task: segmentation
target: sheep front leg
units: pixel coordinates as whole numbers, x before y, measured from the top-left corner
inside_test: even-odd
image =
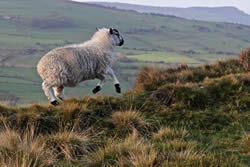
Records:
[[[63,101],[64,99],[64,87],[63,86],[59,86],[57,87],[53,87],[54,93],[56,97]]]
[[[59,105],[59,103],[54,95],[52,87],[47,81],[43,81],[42,86],[44,92],[48,99],[51,103],[53,105]]]
[[[117,93],[121,93],[121,91],[120,84],[112,68],[109,67],[107,70],[107,74],[111,76],[113,80],[115,88]]]
[[[99,81],[100,80],[96,86],[96,87],[91,91],[95,94],[101,90],[102,88],[103,82],[104,84],[105,77],[101,75],[101,76],[98,77]]]

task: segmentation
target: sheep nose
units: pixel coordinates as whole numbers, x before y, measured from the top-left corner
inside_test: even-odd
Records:
[[[124,44],[124,40],[122,39],[119,45],[120,46],[122,46]]]

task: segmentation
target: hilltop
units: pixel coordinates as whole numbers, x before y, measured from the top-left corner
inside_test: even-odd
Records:
[[[153,13],[157,14],[170,15],[183,18],[195,20],[209,21],[216,22],[223,22],[239,24],[250,25],[250,15],[242,11],[235,7],[228,6],[222,7],[192,7],[186,8],[164,7],[160,7],[148,6],[129,4],[123,3],[101,2],[94,2],[91,4],[96,4],[101,5],[107,7],[111,7],[119,9],[128,10],[133,10],[142,13]]]
[[[135,89],[128,92],[119,97],[108,96],[88,97],[80,99],[68,99],[58,106],[34,105],[11,108],[0,106],[0,116],[1,120],[0,127],[0,165],[4,167],[10,166],[43,167],[49,166],[72,167],[82,166],[93,167],[128,166],[132,167],[175,166],[181,167],[190,166],[198,167],[231,166],[247,166],[250,162],[250,131],[249,127],[250,117],[250,88],[249,65],[250,49],[242,51],[240,59],[232,59],[225,61],[220,61],[211,65],[204,65],[197,67],[190,67],[184,64],[180,66],[164,69],[153,67],[144,67],[138,75]]]
[[[9,105],[26,104],[41,102],[47,102],[45,97],[41,88],[41,80],[38,75],[35,68],[38,61],[46,52],[53,48],[88,40],[95,31],[97,27],[114,27],[118,29],[125,39],[125,46],[116,51],[124,58],[118,63],[114,67],[122,84],[123,91],[127,91],[131,89],[135,86],[135,75],[139,72],[141,65],[150,65],[155,64],[160,67],[169,67],[182,63],[186,63],[190,66],[198,66],[201,64],[214,62],[219,59],[225,59],[237,57],[242,48],[247,48],[250,43],[250,27],[248,26],[223,23],[219,23],[199,21],[193,21],[172,16],[164,16],[156,14],[142,14],[137,12],[106,8],[95,5],[76,3],[63,0],[42,0],[38,1],[24,0],[0,0],[0,7],[0,101]],[[74,89],[66,89],[66,95],[70,96],[81,96],[91,95],[92,85],[96,84],[96,80],[91,82],[87,82]],[[112,82],[108,80],[100,95],[114,95]]]

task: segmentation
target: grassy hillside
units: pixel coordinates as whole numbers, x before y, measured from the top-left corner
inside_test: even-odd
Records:
[[[156,62],[159,67],[167,67],[181,63],[185,63],[196,66],[200,64],[212,62],[216,60],[234,57],[240,52],[241,48],[246,48],[250,42],[250,27],[239,25],[193,21],[173,17],[152,15],[111,9],[90,5],[74,3],[63,0],[0,0],[0,7],[0,99],[1,103],[20,104],[47,102],[40,85],[42,81],[37,74],[35,67],[40,57],[53,48],[73,43],[78,43],[89,39],[95,31],[96,27],[115,27],[119,29],[125,38],[125,46],[117,50],[122,55],[127,55],[127,58],[122,59],[121,63],[114,65],[122,84],[123,91],[127,91],[133,87],[135,82],[135,76],[142,65],[149,65]],[[96,81],[84,83],[75,89],[66,89],[67,97],[76,96],[90,95]],[[112,83],[108,80],[102,93],[108,95],[114,95]]]
[[[35,105],[11,108],[0,106],[0,165],[4,167],[10,166],[41,167],[55,166],[66,167],[107,167],[116,166],[123,167],[127,166],[134,167],[166,167],[171,166],[184,167],[188,166],[199,167],[213,167],[217,166],[240,167],[247,167],[250,162],[250,118],[249,106],[250,108],[249,65],[250,50],[242,52],[241,58],[218,62],[212,65],[204,65],[197,67],[189,67],[184,64],[175,68],[162,69],[154,67],[146,67],[142,69],[138,76],[135,89],[119,97],[108,96],[88,97],[77,99],[68,99],[58,106]]]

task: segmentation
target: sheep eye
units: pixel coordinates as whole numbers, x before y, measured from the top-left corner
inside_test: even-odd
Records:
[[[115,35],[119,34],[118,30],[114,29],[113,28],[113,32]]]
[[[119,36],[120,35],[119,32],[114,32],[114,35]]]

